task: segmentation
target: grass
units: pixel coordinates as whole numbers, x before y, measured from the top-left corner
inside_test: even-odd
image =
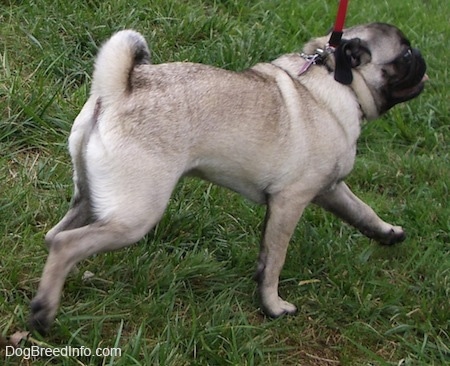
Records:
[[[314,207],[308,208],[292,240],[281,283],[281,294],[299,306],[299,315],[271,321],[259,314],[253,277],[264,210],[228,191],[196,180],[181,181],[160,224],[140,244],[117,252],[96,256],[81,263],[66,283],[60,312],[49,338],[31,337],[24,346],[120,347],[122,357],[37,358],[32,361],[0,354],[5,365],[270,365],[442,365],[450,362],[449,312],[450,269],[449,250],[449,155],[448,50],[450,10],[440,0],[408,1],[370,2],[355,0],[349,4],[348,25],[376,21],[396,23],[419,46],[428,62],[430,81],[420,98],[395,108],[386,117],[365,126],[360,141],[356,166],[347,183],[386,220],[402,225],[408,232],[407,242],[392,248],[380,247],[331,216]],[[140,30],[150,42],[155,62],[187,60],[238,70],[297,49],[310,37],[324,33],[333,22],[337,3],[325,1],[198,1],[147,1],[83,2],[56,1],[25,2],[2,0],[0,10],[0,320],[1,344],[17,331],[26,330],[30,299],[35,293],[47,253],[42,236],[65,214],[72,190],[70,166],[66,143],[72,122],[88,95],[93,62],[98,46],[115,31],[126,27]],[[90,279],[82,277],[91,271]]]

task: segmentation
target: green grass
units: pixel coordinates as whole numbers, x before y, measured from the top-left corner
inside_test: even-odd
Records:
[[[394,248],[380,247],[330,215],[314,207],[308,208],[292,240],[280,287],[282,295],[299,306],[299,315],[270,321],[259,313],[253,277],[264,210],[230,192],[195,180],[182,180],[160,225],[137,245],[117,252],[96,256],[81,263],[66,281],[61,308],[51,334],[46,339],[31,338],[25,346],[44,344],[53,347],[120,347],[121,358],[37,358],[32,365],[444,365],[450,362],[449,314],[450,270],[449,247],[449,92],[448,57],[450,8],[438,0],[373,2],[355,0],[350,2],[347,25],[379,21],[396,23],[421,50],[428,62],[430,81],[419,99],[395,108],[385,118],[364,126],[354,172],[347,180],[354,190],[384,218],[407,228],[408,240]],[[26,2],[2,0],[0,12],[0,345],[15,332],[27,329],[30,300],[35,293],[47,253],[42,237],[66,212],[72,191],[70,162],[65,146],[72,122],[88,96],[93,62],[98,46],[114,32],[123,28],[135,28],[143,33],[151,45],[154,62],[188,60],[238,70],[300,48],[308,38],[327,32],[334,19],[337,3],[326,1],[163,0],[151,1],[46,1]],[[6,358],[0,349],[3,365],[32,364],[19,358]],[[85,271],[93,272],[94,277],[83,281]]]

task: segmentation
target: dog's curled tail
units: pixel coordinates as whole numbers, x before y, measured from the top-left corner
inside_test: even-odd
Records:
[[[91,94],[101,98],[103,103],[113,102],[132,90],[131,78],[131,74],[134,67],[139,64],[146,64],[150,63],[150,53],[145,38],[139,33],[132,30],[123,30],[116,33],[102,46],[96,59],[91,90]]]

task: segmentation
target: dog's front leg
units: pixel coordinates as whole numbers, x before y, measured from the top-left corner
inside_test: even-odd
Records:
[[[284,314],[295,314],[297,310],[296,306],[279,298],[278,291],[279,276],[285,261],[286,254],[289,242],[298,221],[304,209],[308,203],[303,200],[297,200],[300,196],[296,195],[292,192],[284,192],[268,196],[266,217],[260,251],[257,272],[255,278],[258,283],[258,290],[263,312],[269,316],[274,317],[278,317]]]
[[[394,226],[385,222],[366,204],[355,195],[343,181],[333,189],[315,198],[314,202],[342,219],[355,227],[368,237],[374,239],[383,244],[390,245],[404,240],[406,236],[402,228],[398,226]]]

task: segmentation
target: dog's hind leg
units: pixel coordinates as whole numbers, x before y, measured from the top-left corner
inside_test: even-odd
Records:
[[[31,304],[31,313],[30,326],[34,329],[43,334],[48,330],[54,318],[59,305],[62,288],[66,278],[71,269],[80,261],[96,253],[120,248],[133,243],[138,240],[145,234],[142,227],[138,228],[127,227],[120,223],[115,221],[108,222],[98,222],[79,228],[60,232],[54,237],[41,279],[37,294]],[[139,232],[130,232],[139,228]]]
[[[176,181],[166,185],[166,190],[150,193],[148,189],[136,196],[127,195],[127,203],[116,208],[105,217],[87,225],[56,233],[52,239],[49,252],[37,293],[31,304],[31,311],[30,326],[34,329],[43,334],[48,330],[55,316],[60,301],[61,293],[66,277],[72,268],[80,261],[94,254],[118,249],[136,242],[155,226],[160,219],[166,207]],[[67,223],[81,222],[83,218],[77,216],[77,210],[68,214]],[[83,212],[79,209],[78,214]]]
[[[59,232],[80,227],[86,225],[91,221],[92,217],[91,207],[89,199],[89,191],[85,165],[84,151],[91,132],[97,121],[101,108],[101,102],[99,98],[91,97],[87,102],[75,120],[69,139],[69,148],[74,168],[74,173],[73,178],[75,190],[70,209],[59,223],[52,228],[46,235],[45,240],[49,248],[54,238]]]
[[[48,248],[50,248],[53,242],[56,235],[61,232],[72,229],[81,227],[87,225],[91,218],[91,213],[89,201],[87,198],[76,198],[72,204],[71,207],[62,219],[46,234],[45,239]]]
[[[355,227],[368,237],[376,240],[383,244],[390,245],[404,240],[406,236],[402,228],[398,226],[394,226],[385,222],[366,204],[355,195],[344,182],[340,182],[334,189],[324,193],[314,199],[314,202],[342,219]]]

